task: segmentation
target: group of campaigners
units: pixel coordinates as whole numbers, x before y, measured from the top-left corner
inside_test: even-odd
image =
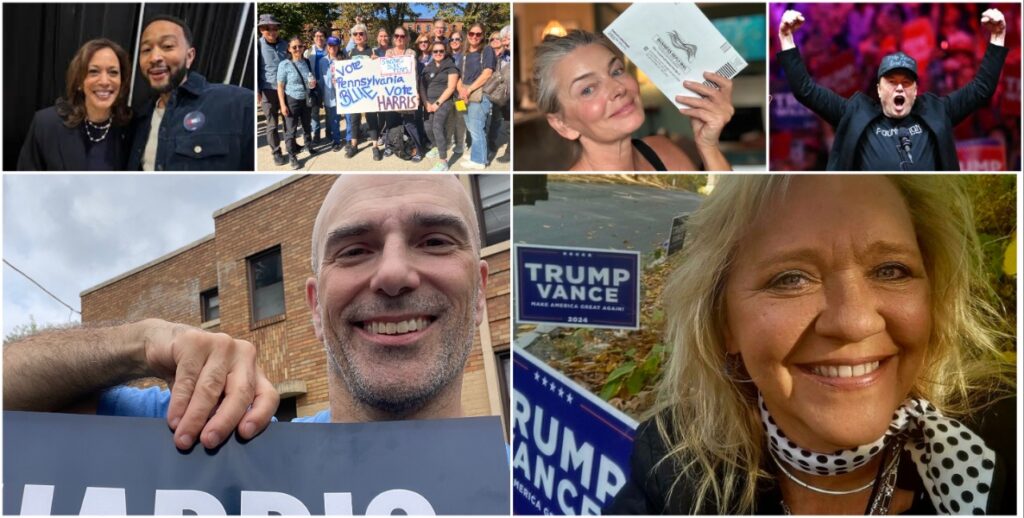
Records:
[[[417,163],[426,158],[438,159],[433,171],[448,170],[448,148],[451,143],[454,155],[463,155],[469,146],[469,156],[459,163],[465,169],[484,169],[493,159],[506,164],[510,158],[508,146],[502,156],[496,158],[496,150],[509,141],[510,123],[510,55],[511,29],[507,26],[488,35],[483,24],[474,23],[464,32],[451,30],[444,19],[435,19],[431,33],[416,35],[400,25],[391,31],[383,27],[377,30],[375,47],[370,42],[370,29],[359,20],[352,26],[348,43],[320,28],[314,29],[309,47],[299,34],[286,39],[280,37],[280,23],[271,13],[259,16],[258,64],[259,78],[258,100],[266,120],[267,136],[275,164],[302,168],[297,156],[305,149],[311,156],[329,147],[335,153],[344,149],[346,158],[355,157],[361,139],[367,138],[375,162],[393,154]],[[344,114],[346,128],[343,136],[335,96],[332,65],[337,61],[387,58],[412,56],[416,61],[418,108],[414,110]],[[389,133],[411,144],[411,152],[404,156],[388,137]],[[278,133],[279,117],[284,118],[284,137],[287,159],[281,149],[281,138]],[[297,144],[296,139],[300,125],[304,134],[303,147]],[[326,130],[320,120],[320,109],[325,111]],[[364,119],[368,135],[359,135]]]
[[[129,54],[117,42],[104,38],[89,40],[78,49],[68,65],[64,95],[51,106],[36,112],[18,156],[17,169],[22,171],[207,170],[252,171],[254,165],[251,94],[242,87],[212,83],[191,68],[196,57],[192,31],[184,20],[168,15],[157,15],[145,21],[138,46],[139,71],[158,97],[134,113],[129,104],[129,88],[132,83],[132,69]]]

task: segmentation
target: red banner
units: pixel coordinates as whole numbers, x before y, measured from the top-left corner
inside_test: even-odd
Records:
[[[928,87],[927,82],[929,60],[936,46],[935,32],[929,19],[925,18],[918,18],[904,24],[902,50],[917,61],[920,82],[919,89]]]
[[[1006,171],[1006,153],[1004,145],[994,140],[988,139],[976,139],[957,143],[957,152],[961,170],[966,171]]]
[[[852,51],[844,51],[827,61],[815,71],[819,84],[835,92],[844,98],[848,98],[859,90],[862,72],[856,69],[854,56]]]

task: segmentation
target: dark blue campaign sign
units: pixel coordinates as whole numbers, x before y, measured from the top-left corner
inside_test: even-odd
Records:
[[[636,422],[525,351],[517,349],[513,356],[514,374],[512,427],[513,441],[513,515],[557,514],[562,515],[600,514],[627,481]]]
[[[793,93],[784,87],[780,87],[777,91],[773,92],[770,104],[771,127],[773,131],[777,129],[786,130],[810,130],[816,127],[818,120],[814,113],[797,101]]]
[[[583,248],[533,245],[515,245],[516,298],[516,321],[522,323],[564,324],[579,327],[639,329],[640,253],[635,251],[618,251]]]
[[[55,514],[262,515],[374,515],[509,514],[509,464],[499,418],[495,417],[346,424],[272,423],[262,434],[246,443],[234,436],[215,451],[198,446],[187,452],[176,450],[166,422],[161,419],[16,412],[3,412],[3,514]]]

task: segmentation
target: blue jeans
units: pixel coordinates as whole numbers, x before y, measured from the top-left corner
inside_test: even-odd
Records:
[[[508,102],[504,106],[496,105],[492,105],[492,112],[488,128],[488,138],[489,142],[488,147],[490,152],[495,153],[504,144],[509,142],[510,136],[510,106]],[[511,152],[507,147],[506,152],[506,156]]]
[[[345,114],[346,126],[346,140],[350,142],[358,138],[358,133],[362,118],[362,113],[358,113],[354,114]]]
[[[486,164],[488,155],[487,148],[486,128],[489,115],[491,111],[491,102],[485,94],[481,103],[469,103],[466,118],[466,125],[472,139],[470,154],[471,161],[480,164]]]
[[[340,127],[341,116],[337,112],[337,107],[325,106],[326,116],[328,129],[327,136],[331,139],[334,144],[338,144],[341,142],[342,138]]]

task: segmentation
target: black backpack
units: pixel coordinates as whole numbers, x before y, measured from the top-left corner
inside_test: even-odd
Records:
[[[385,146],[390,149],[393,155],[403,160],[411,160],[415,146],[412,141],[405,132],[404,126],[400,125],[388,129],[386,133],[385,142]]]

